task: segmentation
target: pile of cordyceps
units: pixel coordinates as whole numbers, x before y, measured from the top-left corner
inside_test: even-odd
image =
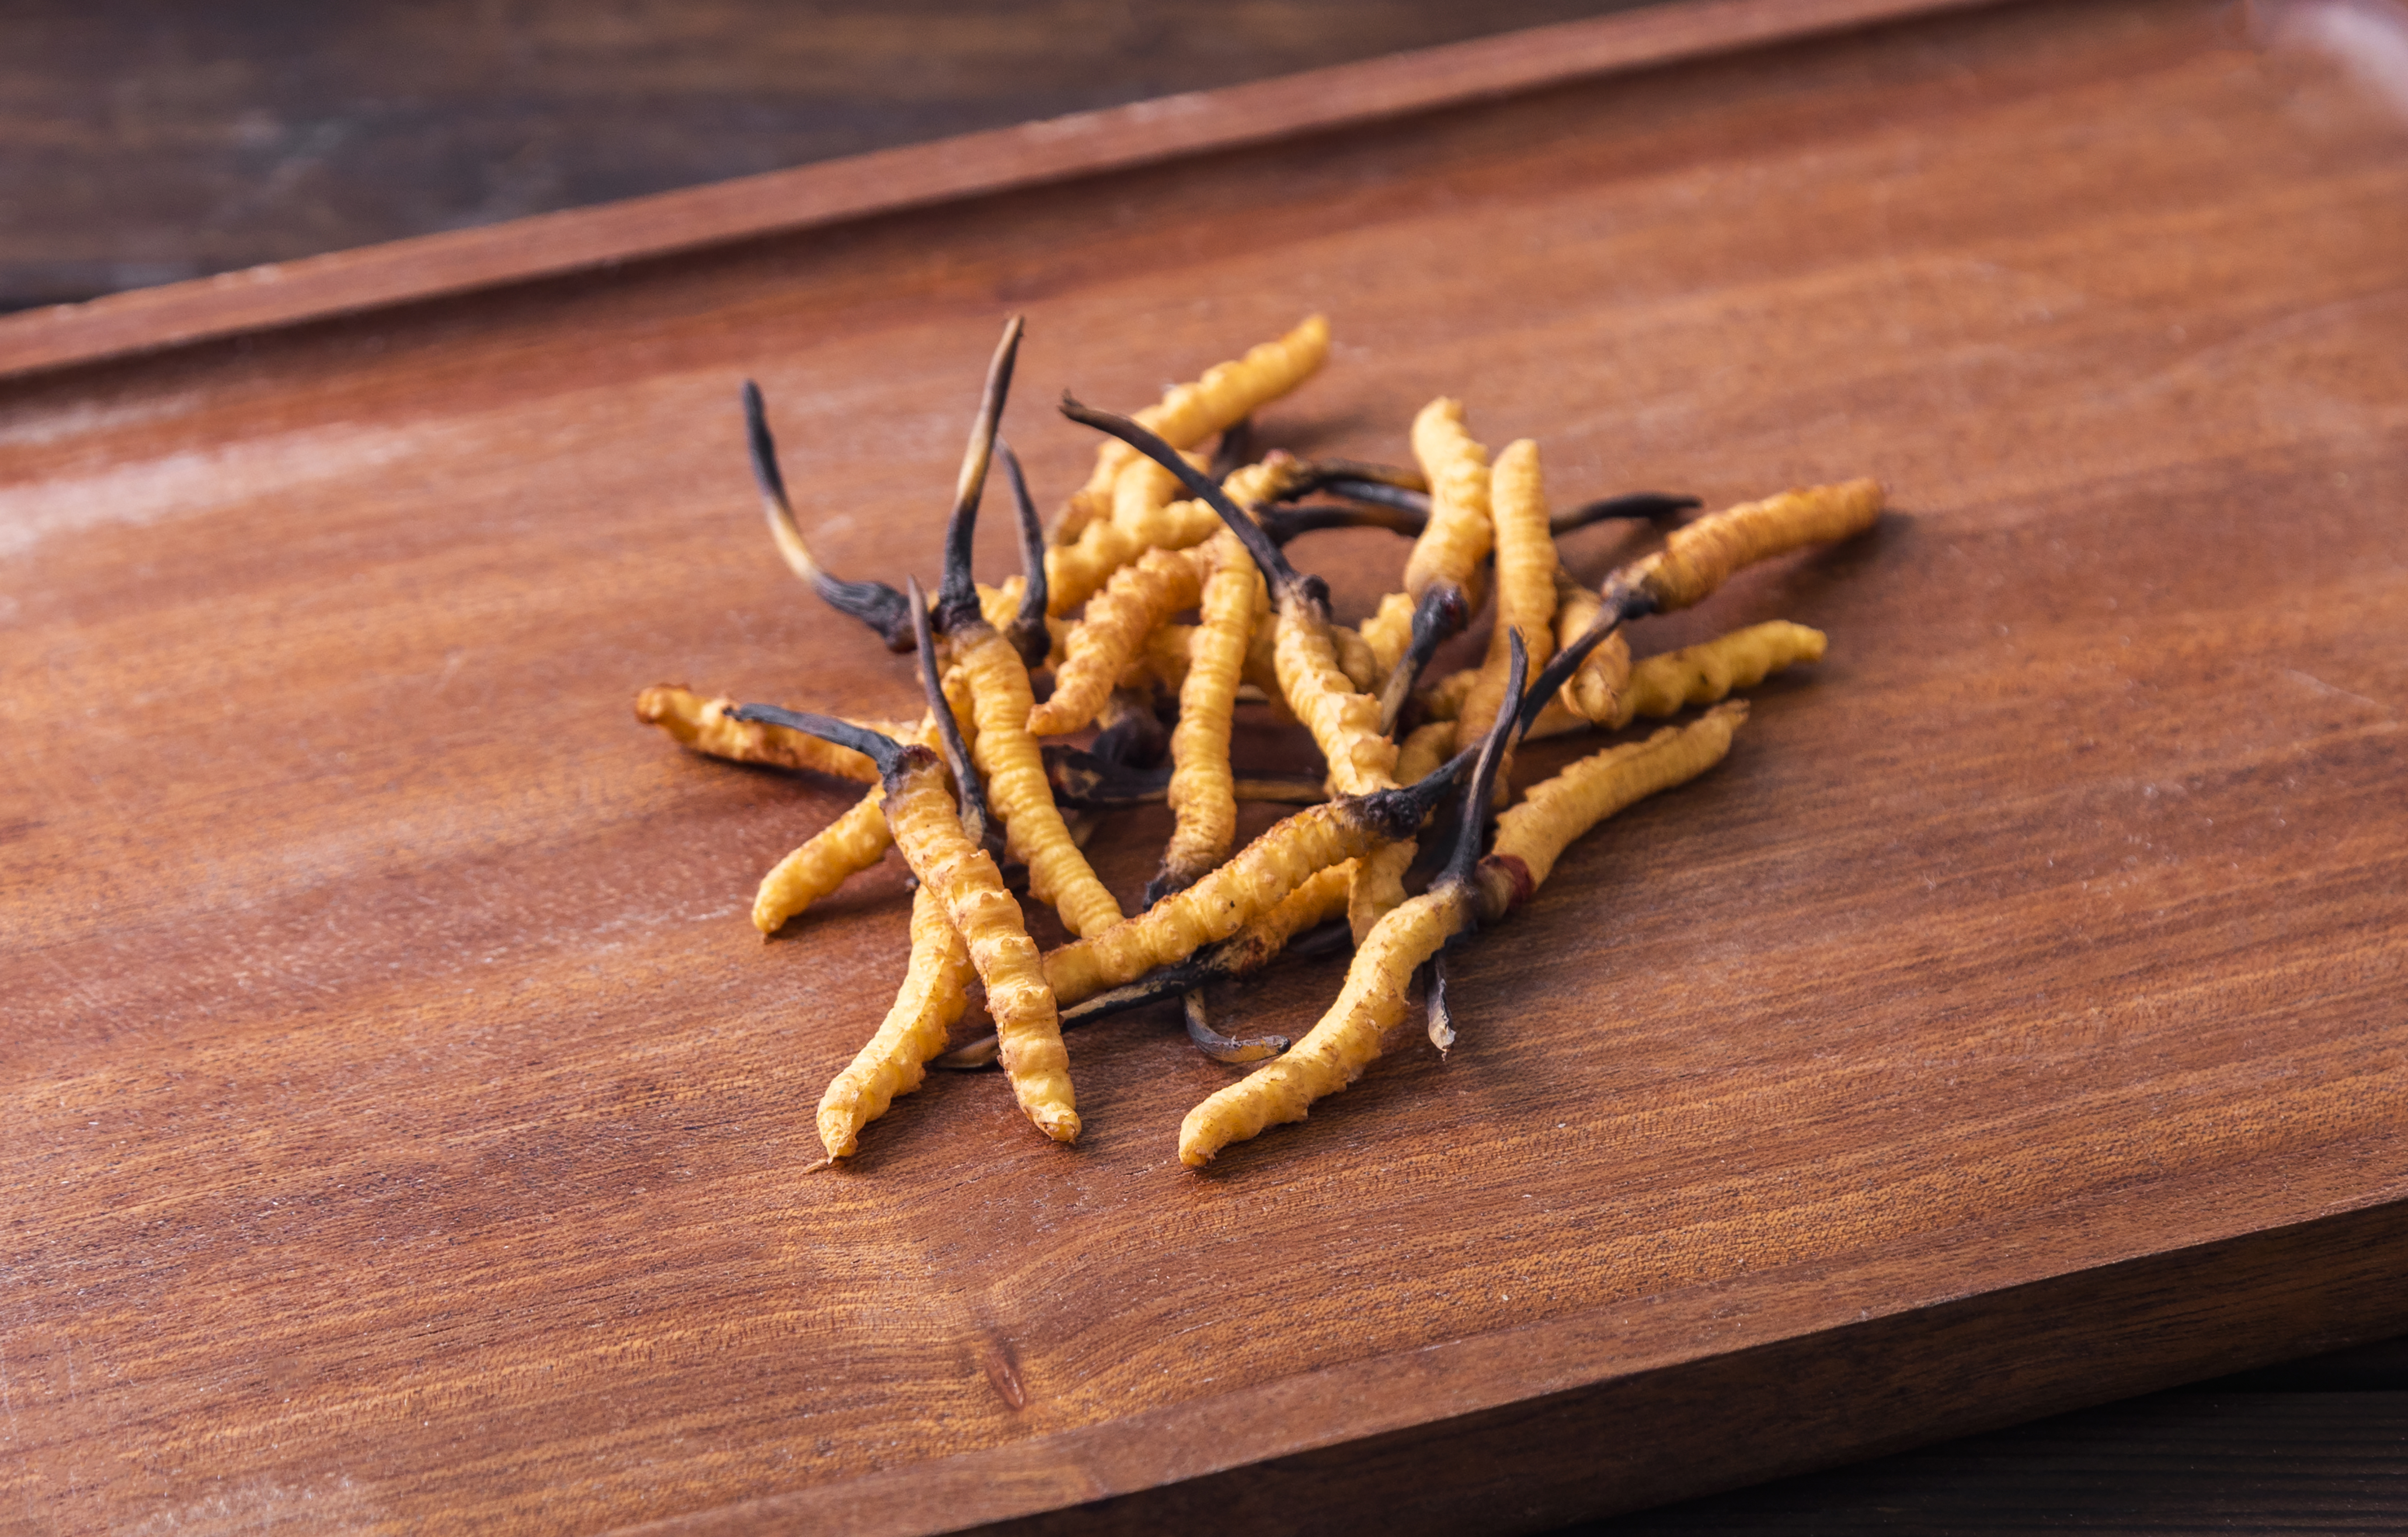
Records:
[[[998,427],[1022,329],[1012,319],[994,357],[954,495],[939,593],[835,579],[811,555],[787,499],[757,389],[744,391],[754,470],[779,550],[824,600],[916,655],[928,711],[919,722],[859,722],[655,687],[639,697],[638,715],[700,753],[868,782],[863,799],[763,878],[752,917],[770,933],[897,844],[915,877],[908,971],[884,1023],[822,1098],[817,1125],[830,1160],[851,1156],[863,1128],[922,1081],[926,1065],[1002,1066],[1028,1119],[1060,1142],[1080,1131],[1063,1030],[1118,1009],[1180,997],[1196,1043],[1218,1060],[1263,1065],[1197,1104],[1181,1127],[1179,1156],[1193,1167],[1347,1085],[1377,1056],[1420,980],[1432,1041],[1447,1049],[1446,947],[1530,899],[1570,841],[1618,810],[1719,762],[1747,711],[1727,693],[1823,653],[1824,636],[1796,624],[1765,624],[1633,663],[1625,622],[1697,604],[1744,565],[1868,529],[1883,510],[1875,481],[1793,491],[1670,526],[1660,549],[1590,589],[1567,576],[1554,540],[1565,529],[1612,516],[1673,523],[1696,499],[1631,495],[1551,517],[1535,444],[1516,440],[1491,461],[1449,398],[1424,407],[1411,427],[1416,470],[1251,452],[1251,415],[1312,376],[1327,354],[1326,323],[1316,317],[1126,419],[1063,399],[1063,413],[1105,434],[1091,478],[1045,530]],[[1301,1041],[1229,1039],[1211,1027],[1202,988],[1351,939],[1354,955],[1340,998]],[[1402,584],[1354,629],[1332,622],[1325,583],[1291,566],[1282,547],[1301,532],[1346,524],[1385,527],[1413,539]],[[1142,912],[1126,916],[1082,852],[1097,811],[1164,799],[1177,821]],[[1506,762],[1520,739],[1676,715],[1700,705],[1701,716],[1577,761],[1492,817]],[[1250,697],[1304,726],[1327,766],[1325,782],[1242,776],[1230,760],[1233,706]],[[970,538],[989,465],[1000,456],[1018,508],[1025,575],[995,588],[972,581]],[[1482,664],[1424,685],[1430,655],[1494,596],[1495,621]],[[1012,866],[1075,939],[1040,954],[1004,871]],[[1231,855],[1238,801],[1294,802],[1299,809]],[[1442,811],[1453,840],[1425,890],[1407,894],[1420,838]],[[974,979],[982,985],[992,1037],[947,1054]],[[1165,770],[1161,697],[1177,696]],[[1101,727],[1085,748],[1045,741]]]

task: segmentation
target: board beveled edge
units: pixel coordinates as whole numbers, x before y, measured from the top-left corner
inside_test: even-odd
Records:
[[[2005,4],[2007,0],[1698,0],[1626,11],[1210,91],[1185,93],[471,229],[429,235],[0,316],[0,380],[696,251],[731,244],[1493,99],[1526,91],[1915,18]]]
[[[1506,1377],[1582,1341],[1662,1329],[1668,1311],[1720,1320],[1734,1300],[1716,1286],[1338,1367],[1104,1424],[618,1529],[619,1537],[689,1537],[835,1530],[901,1537],[974,1530],[1032,1536],[1180,1530],[1455,1531],[1539,1530],[1794,1475],[2395,1333],[2408,1327],[2408,1199],[2379,1200],[2279,1228],[2228,1236],[1859,1319],[1839,1318],[1731,1351],[1661,1351],[1576,1385],[1517,1399]],[[1488,1401],[1358,1433],[1311,1433],[1344,1416],[1328,1407],[1402,1388]],[[1840,1298],[1851,1265],[1825,1274]]]

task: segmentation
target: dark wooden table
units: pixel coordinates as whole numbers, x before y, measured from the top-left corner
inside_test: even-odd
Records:
[[[1500,0],[1473,12],[1424,0],[1236,7],[1193,0],[1125,5],[1047,0],[1008,12],[959,3],[778,6],[756,0],[595,7],[546,0],[512,7],[318,7],[251,3],[211,7],[23,0],[0,26],[0,306],[19,308],[695,183],[1066,111],[1271,75],[1608,9],[1581,0]],[[2408,1343],[2393,1341],[1631,1517],[1593,1530],[1670,1532],[2396,1530],[2408,1525]]]

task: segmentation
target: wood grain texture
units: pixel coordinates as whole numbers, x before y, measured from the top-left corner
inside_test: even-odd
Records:
[[[1476,7],[1412,0],[1226,5],[1217,0],[801,0],[432,1],[403,7],[320,7],[285,0],[227,0],[203,8],[148,0],[11,0],[0,24],[0,309],[81,300],[105,293],[662,191],[1568,20],[1615,7],[1612,0],[1494,0]]]
[[[1701,0],[1426,50],[1387,59],[1087,112],[514,222],[506,231],[464,228],[0,318],[0,374],[20,373],[481,288],[611,266],[769,235],[790,235],[885,213],[1266,141],[1333,125],[1352,125],[1551,83],[1645,67],[1755,42],[1867,25],[1898,16],[1991,3],[1987,0]]]
[[[2329,60],[2253,48],[2220,7],[2156,2],[2006,9],[1666,70],[592,275],[4,383],[6,1060],[10,1245],[0,1509],[36,1528],[946,1528],[1007,1517],[1109,1528],[1278,1491],[1264,1525],[1327,1526],[1404,1505],[1500,1530],[1632,1507],[2401,1329],[2403,833],[2399,775],[2408,333],[2408,131]],[[1177,1116],[1226,1076],[1156,1018],[1074,1041],[1088,1133],[1075,1152],[1042,1144],[994,1079],[946,1080],[898,1104],[848,1171],[809,1178],[811,1101],[878,1016],[903,957],[901,874],[890,865],[771,946],[743,921],[752,879],[853,792],[685,758],[625,719],[633,689],[664,679],[889,715],[912,708],[908,672],[798,596],[756,532],[733,391],[759,376],[832,566],[924,577],[979,366],[1004,309],[1031,317],[1014,437],[1042,486],[1073,484],[1089,447],[1041,409],[1058,385],[1124,406],[1316,308],[1338,326],[1330,372],[1265,423],[1286,443],[1393,457],[1412,408],[1443,388],[1495,434],[1537,436],[1564,495],[1648,483],[1732,501],[1788,482],[1880,472],[1903,510],[1867,543],[1765,572],[1641,638],[1648,649],[1775,615],[1828,628],[1832,659],[1770,688],[1728,764],[1573,850],[1538,903],[1465,955],[1452,1061],[1403,1051],[1315,1116],[1186,1175],[1170,1156]],[[1299,547],[1358,612],[1402,560],[1396,544],[1354,535]],[[1335,985],[1325,967],[1252,991],[1247,1025],[1301,1024]],[[1139,816],[1110,828],[1106,878],[1134,892],[1166,827]],[[1526,1469],[1533,1502],[1498,1501],[1479,1468]],[[1603,530],[1572,547],[1590,575],[1618,553]]]
[[[2165,1394],[1896,1457],[1883,1462],[1578,1529],[1579,1537],[1641,1537],[1652,1532],[1771,1537],[1806,1533],[1994,1534],[1998,1537],[2068,1531],[2181,1534],[2244,1531],[2395,1532],[2408,1526],[2408,1484],[2397,1472],[2408,1449],[2408,1392],[2364,1393]]]

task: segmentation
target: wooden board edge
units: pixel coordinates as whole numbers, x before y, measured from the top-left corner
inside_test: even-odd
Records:
[[[1298,1419],[1334,1422],[1331,1406],[1412,1387],[1439,1405],[1468,1380],[1492,1391],[1498,1363],[1543,1361],[1558,1337],[1599,1324],[1591,1314],[1346,1366],[1101,1425],[622,1529],[623,1537],[690,1537],[829,1530],[910,1535],[974,1530],[1047,1537],[1176,1530],[1450,1531],[1536,1530],[1796,1475],[2408,1329],[2408,1200],[2392,1200],[1872,1317],[1845,1319],[1732,1352],[1692,1351],[1572,1386],[1343,1440],[1299,1437],[1301,1448],[1253,1458],[1216,1455],[1212,1447],[1292,1434]],[[1687,1300],[1702,1321],[1726,1315],[1735,1300],[1727,1288],[1703,1288]],[[1146,1486],[1138,1470],[1181,1459],[1222,1465]],[[1622,1308],[1657,1329],[1666,1322],[1652,1301]]]
[[[599,269],[1394,118],[1590,79],[1947,12],[2001,5],[2007,0],[1704,0],[1666,4],[1215,90],[1186,93],[473,229],[424,236],[0,317],[0,379],[12,379],[185,345]]]

